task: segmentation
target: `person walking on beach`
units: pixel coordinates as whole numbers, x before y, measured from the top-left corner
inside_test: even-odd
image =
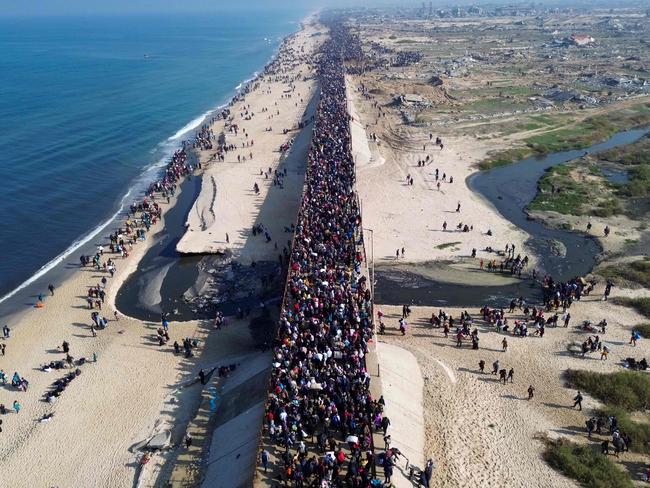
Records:
[[[510,368],[510,369],[508,372],[507,379],[511,382],[509,383],[513,383],[514,377],[514,368]]]
[[[8,339],[10,336],[10,329],[6,323],[3,327],[3,335],[5,339]]]
[[[381,426],[383,431],[384,437],[387,433],[387,430],[391,423],[389,418],[385,416],[381,418]]]
[[[268,464],[270,456],[269,452],[265,449],[263,449],[260,454],[260,460],[262,465],[264,469],[264,473],[267,473]]]
[[[582,402],[583,398],[580,391],[579,390],[577,394],[574,398],[574,403],[572,408],[575,408],[577,405],[580,412],[582,409]]]
[[[613,284],[612,282],[608,280],[606,284],[605,290],[604,292],[603,301],[607,301],[609,296],[611,292],[612,286],[613,288]]]
[[[48,290],[50,291],[52,297],[53,295],[54,297],[54,292],[55,288],[53,284],[51,282],[48,286]]]
[[[496,374],[498,373],[500,364],[499,363],[498,359],[494,362],[493,363],[493,369],[491,374],[497,375]]]
[[[485,363],[485,361],[481,359],[479,362],[479,371],[482,373],[484,373]]]
[[[503,352],[507,352],[508,343],[506,338],[504,337],[502,341],[502,350]]]
[[[527,393],[528,391],[528,396],[527,400],[531,400],[534,396],[534,393],[535,389],[531,384],[528,388]]]
[[[17,415],[19,413],[22,407],[20,403],[16,400],[13,403],[13,407]]]
[[[390,483],[392,475],[393,475],[393,462],[391,457],[386,457],[384,461],[384,467],[385,483]]]

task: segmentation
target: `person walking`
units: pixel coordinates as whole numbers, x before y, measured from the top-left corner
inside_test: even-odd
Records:
[[[580,391],[579,390],[577,394],[574,398],[574,403],[572,408],[575,408],[577,405],[580,412],[582,409],[582,402],[583,398]]]
[[[502,341],[502,350],[503,352],[507,352],[508,344],[507,339],[504,337]]]
[[[383,431],[384,437],[387,433],[387,430],[391,423],[389,418],[385,416],[381,418],[381,426]]]
[[[498,359],[494,362],[493,363],[493,369],[491,374],[497,375],[496,374],[498,373],[499,369],[499,363]]]
[[[479,371],[482,373],[484,373],[485,363],[485,361],[481,359],[479,362]]]
[[[510,368],[509,372],[508,370],[508,374],[507,379],[511,382],[509,383],[513,383],[514,375],[514,368]]]
[[[17,415],[19,413],[22,407],[20,403],[16,400],[13,403],[13,407]]]
[[[260,454],[260,460],[262,465],[264,469],[264,473],[267,473],[268,465],[270,456],[269,452],[265,449],[263,449]]]
[[[528,398],[526,399],[531,400],[534,396],[535,388],[531,385],[528,388],[527,393],[528,391]]]
[[[53,284],[51,282],[48,286],[48,290],[50,291],[52,297],[53,295],[54,297],[54,292],[55,288]]]

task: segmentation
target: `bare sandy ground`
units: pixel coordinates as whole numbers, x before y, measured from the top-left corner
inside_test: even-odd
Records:
[[[424,377],[424,413],[426,433],[425,456],[434,458],[436,462],[432,486],[441,487],[490,486],[535,487],[566,487],[575,485],[548,466],[541,458],[543,446],[539,436],[565,436],[576,442],[586,441],[585,423],[591,410],[600,404],[586,394],[582,413],[571,408],[575,391],[565,387],[561,372],[569,368],[605,372],[622,371],[621,360],[627,357],[649,357],[650,343],[644,340],[635,347],[628,344],[631,330],[634,325],[644,322],[643,318],[631,309],[601,302],[602,288],[596,287],[596,293],[571,306],[572,321],[570,328],[547,328],[545,336],[523,338],[497,333],[476,321],[476,325],[481,333],[481,349],[457,348],[452,334],[445,339],[441,329],[433,329],[428,324],[431,313],[439,310],[428,307],[415,307],[409,320],[410,328],[406,336],[402,337],[397,329],[397,320],[401,315],[401,307],[376,306],[386,314],[387,334],[379,339],[406,348],[416,356]],[[599,354],[591,354],[584,359],[570,355],[565,347],[572,341],[585,341],[588,335],[575,327],[584,320],[600,321],[605,317],[610,325],[602,339],[612,352],[607,360],[601,361]],[[502,368],[514,368],[514,382],[503,386],[488,372],[497,358]],[[527,401],[527,389],[530,384],[536,388],[534,400]],[[478,372],[478,363],[482,358],[486,363],[486,375]],[[617,289],[615,294],[630,296],[639,292]],[[509,344],[507,352],[502,352],[501,341],[506,336]],[[634,454],[621,455],[621,462],[631,461]],[[475,319],[480,317],[478,309],[468,309]],[[447,309],[455,318],[462,310]]]
[[[239,149],[227,152],[224,162],[211,161],[216,150],[201,151],[201,163],[206,166],[201,192],[189,214],[187,231],[177,246],[179,252],[196,253],[232,252],[235,258],[245,263],[263,259],[275,259],[286,243],[285,229],[295,222],[304,180],[304,172],[311,131],[311,123],[303,130],[298,129],[299,122],[310,118],[314,113],[316,102],[316,83],[310,62],[321,40],[317,34],[322,30],[319,25],[309,23],[297,34],[289,39],[284,49],[299,62],[287,66],[281,77],[271,74],[262,76],[254,89],[231,107],[231,118],[214,122],[211,127],[215,135],[224,134],[226,144],[234,144]],[[253,237],[250,230],[256,224],[262,224],[279,250],[265,240],[264,234]],[[273,172],[288,170],[282,188],[273,184]],[[294,143],[286,158],[279,150],[280,146],[293,138]],[[229,131],[228,127],[238,125],[238,136]],[[256,182],[261,192],[256,195],[252,188]],[[252,140],[254,145],[245,145]]]
[[[396,250],[405,248],[405,256],[401,260],[414,263],[440,259],[457,260],[469,257],[473,248],[477,249],[477,258],[494,258],[494,254],[483,252],[486,247],[503,250],[506,244],[514,244],[528,254],[533,265],[534,257],[524,246],[527,235],[496,212],[491,204],[470,190],[464,180],[476,170],[476,164],[483,159],[490,148],[469,137],[443,136],[444,150],[434,145],[436,133],[430,141],[429,132],[401,125],[392,117],[378,117],[372,100],[365,99],[353,77],[348,77],[348,96],[351,114],[354,119],[352,133],[353,153],[358,164],[357,183],[365,226],[374,230],[375,258],[378,264],[396,262]],[[456,231],[458,223],[474,227],[470,232]],[[424,161],[427,155],[430,159],[423,168],[417,166],[418,159]],[[377,134],[378,142],[366,140],[372,132]],[[413,185],[408,185],[406,181],[408,175],[414,179]],[[435,178],[436,168],[439,172],[440,189]],[[443,231],[443,222],[448,224],[447,231]],[[456,212],[457,204],[461,204],[460,212]],[[492,237],[486,234],[488,230],[492,231]]]

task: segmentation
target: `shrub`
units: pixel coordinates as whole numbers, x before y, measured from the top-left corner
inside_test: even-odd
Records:
[[[576,388],[587,392],[604,403],[611,406],[623,408],[629,411],[642,411],[650,408],[650,375],[632,371],[621,371],[609,374],[605,374],[582,370],[567,370],[566,375],[568,382]]]
[[[615,464],[606,457],[599,453],[599,445],[580,445],[563,440],[553,442],[548,442],[543,457],[549,465],[566,476],[576,480],[584,486],[590,488],[634,488],[629,476],[617,468]]]

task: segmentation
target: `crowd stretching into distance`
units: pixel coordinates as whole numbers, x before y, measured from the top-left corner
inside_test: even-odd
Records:
[[[306,183],[292,248],[284,301],[273,350],[274,356],[270,394],[266,407],[264,426],[267,435],[283,454],[276,464],[275,478],[293,486],[341,486],[368,487],[378,482],[373,476],[377,462],[374,455],[372,431],[389,423],[382,415],[382,401],[373,399],[370,393],[370,379],[365,360],[372,335],[372,300],[366,277],[361,274],[364,257],[360,210],[355,189],[355,174],[345,90],[344,61],[359,52],[358,40],[341,25],[332,23],[330,39],[323,44],[318,65],[321,94],[308,160]],[[381,453],[386,477],[392,473],[391,453]],[[262,463],[267,466],[269,453],[262,450]]]

